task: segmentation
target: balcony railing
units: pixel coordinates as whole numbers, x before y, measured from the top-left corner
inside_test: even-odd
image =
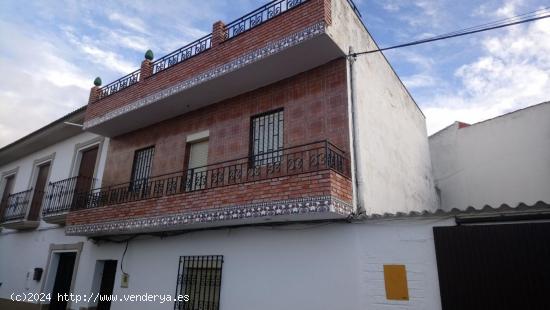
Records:
[[[252,182],[293,175],[325,170],[332,170],[347,177],[350,173],[346,153],[327,141],[314,142],[316,143],[307,144],[256,155],[182,171],[157,176],[102,188],[95,189],[88,193],[78,194],[78,198],[73,206],[74,209],[81,209],[112,205],[172,195]]]
[[[2,219],[3,222],[17,220],[21,220],[25,218],[27,213],[28,208],[33,191],[32,187],[31,189],[24,191],[8,195],[8,197],[4,198],[0,204],[1,208],[0,209],[4,209]]]
[[[98,183],[97,179],[88,177],[78,176],[55,182],[50,182],[44,200],[42,213],[44,218],[45,217],[61,214],[69,211],[74,203],[77,201],[76,193],[87,193],[90,189],[95,187]]]
[[[231,39],[247,31],[308,1],[309,0],[275,0],[239,18],[225,26],[225,39]],[[209,34],[174,51],[153,62],[152,76],[177,64],[185,61],[211,48],[212,44],[212,33]],[[141,77],[141,71],[139,69],[100,88],[99,99],[107,97],[139,82]]]
[[[225,39],[230,39],[239,35],[275,17],[308,1],[309,0],[275,0],[232,22],[226,25]]]

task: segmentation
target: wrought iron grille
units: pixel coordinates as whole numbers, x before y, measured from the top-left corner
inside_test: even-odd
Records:
[[[251,130],[250,153],[254,161],[253,160],[254,165],[263,165],[278,162],[281,160],[283,146],[284,120],[284,114],[282,109],[265,113],[252,117],[251,122]]]
[[[230,39],[239,35],[271,19],[306,2],[309,0],[275,0],[232,22],[226,25],[225,39]]]
[[[179,262],[174,309],[181,310],[219,310],[222,273],[223,256],[219,255],[213,256],[181,256]],[[188,301],[182,301],[184,295],[188,296]]]
[[[182,171],[151,177],[141,182],[131,182],[95,189],[87,193],[80,194],[79,201],[73,208],[90,208],[123,203],[209,189],[287,176],[324,170],[331,170],[349,177],[349,169],[347,155],[341,150],[327,141],[320,141],[279,150],[275,152],[259,154],[263,159],[270,158],[278,158],[263,165],[253,164],[261,160],[251,157],[246,157]]]
[[[138,82],[140,77],[140,71],[139,69],[111,83],[106,85],[100,89],[99,99],[101,99],[111,95],[124,89]]]
[[[24,219],[26,215],[33,189],[31,189],[17,193],[11,194],[6,198],[2,199],[1,206],[4,211],[2,219],[4,221],[8,221]]]
[[[131,181],[132,179],[132,188],[138,189],[143,185],[141,184],[147,183],[151,171],[152,161],[154,153],[154,146],[143,149],[135,151],[132,172]]]
[[[153,75],[169,68],[188,59],[201,53],[211,48],[212,44],[212,34],[209,34],[176,50],[165,56],[153,62]]]
[[[44,217],[50,216],[69,211],[74,203],[78,203],[79,196],[76,193],[81,192],[87,193],[91,189],[95,187],[98,183],[97,179],[88,177],[78,176],[55,182],[50,182],[47,189],[44,203],[42,213]],[[78,188],[82,189],[81,184],[85,184],[87,189],[83,191]]]

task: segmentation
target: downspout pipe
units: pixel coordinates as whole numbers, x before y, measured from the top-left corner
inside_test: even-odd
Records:
[[[351,162],[353,198],[353,205],[356,206],[356,213],[352,216],[355,218],[361,217],[367,213],[362,203],[363,199],[361,199],[362,196],[359,192],[359,180],[361,175],[361,171],[358,167],[357,163],[359,151],[358,152],[359,144],[358,142],[359,132],[357,125],[359,123],[358,114],[356,110],[356,81],[355,64],[357,57],[353,51],[353,47],[350,45],[348,54],[346,57],[348,68],[348,98],[349,120],[350,128],[349,132],[351,143]]]

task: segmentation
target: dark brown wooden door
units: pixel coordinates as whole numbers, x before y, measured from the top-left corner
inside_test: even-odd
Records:
[[[7,204],[7,201],[8,197],[12,191],[14,183],[14,177],[13,175],[6,178],[5,185],[0,203],[0,220],[3,216],[3,214]]]
[[[550,223],[528,223],[524,224],[482,225],[447,227],[435,227],[434,232],[442,310],[487,310],[491,309],[506,310],[531,309],[535,310],[550,309],[550,252]]]
[[[34,188],[34,192],[30,210],[28,216],[28,220],[33,221],[37,220],[39,215],[42,202],[49,172],[50,167],[50,163],[49,163],[39,166],[38,176],[37,177]]]
[[[98,147],[94,147],[83,152],[81,159],[77,176],[77,180],[75,186],[75,194],[73,197],[73,205],[85,202],[86,192],[90,191],[92,185],[98,151]]]

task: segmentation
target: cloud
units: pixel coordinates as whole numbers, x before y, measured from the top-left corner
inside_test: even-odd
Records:
[[[456,121],[461,121],[472,123],[480,121],[531,105],[550,100],[549,92],[550,86],[550,20],[542,20],[523,26],[517,26],[506,30],[504,34],[498,32],[482,40],[483,48],[483,53],[472,62],[461,66],[455,72],[455,77],[460,80],[460,85],[454,89],[435,96],[424,106],[423,110],[427,117],[428,130],[431,134],[441,129]]]
[[[517,15],[518,14],[517,9],[518,11],[518,7],[522,6],[525,2],[522,0],[510,0],[506,2],[505,2],[503,6],[502,6],[496,10],[495,15],[501,17],[512,17]]]
[[[109,20],[117,22],[126,27],[129,29],[142,33],[148,33],[147,29],[144,22],[140,19],[135,17],[126,16],[120,13],[116,12],[113,12],[108,15]]]
[[[0,58],[0,64],[2,71],[0,78],[0,145],[5,145],[18,138],[49,123],[53,120],[85,104],[89,89],[89,79],[84,71],[65,59],[70,57],[65,53],[65,46],[53,37],[4,22],[0,22],[0,37],[10,37],[9,47],[4,50],[8,55]]]
[[[135,70],[137,65],[124,59],[124,54],[119,53],[109,50],[117,48],[113,47],[109,47],[110,40],[98,39],[94,39],[88,36],[78,36],[75,32],[75,30],[70,27],[65,27],[63,33],[70,43],[86,57],[88,61],[99,65],[109,70],[122,74],[126,74]],[[116,46],[120,46],[119,42]]]
[[[416,88],[431,87],[435,85],[436,84],[436,80],[432,75],[422,74],[415,74],[413,75],[402,78],[404,84],[410,89]]]
[[[406,22],[410,26],[415,28],[422,27],[428,24],[434,28],[438,28],[442,21],[445,14],[442,8],[443,0],[385,0],[379,4],[382,8],[384,10],[395,15],[399,19]]]

